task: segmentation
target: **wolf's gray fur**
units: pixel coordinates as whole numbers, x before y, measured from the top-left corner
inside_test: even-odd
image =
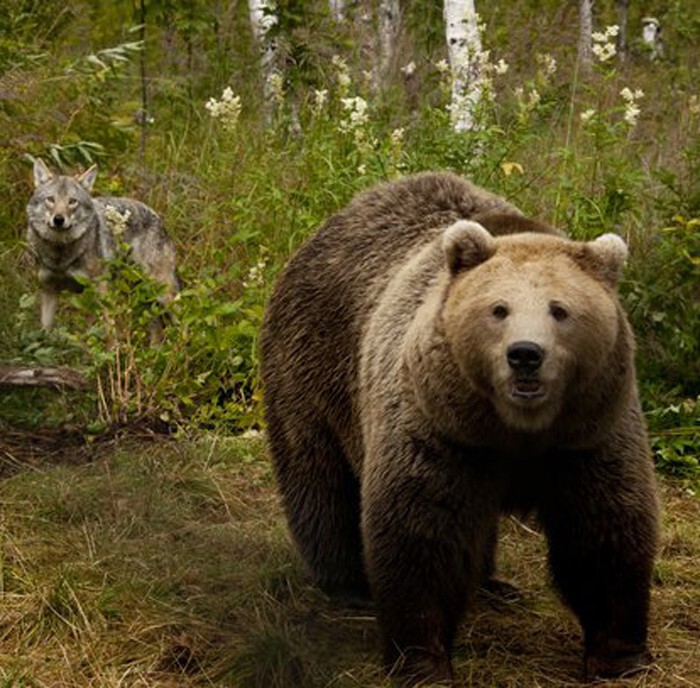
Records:
[[[93,279],[102,272],[104,261],[114,257],[120,244],[129,244],[131,257],[142,266],[147,274],[166,285],[164,300],[170,301],[179,289],[174,245],[165,232],[160,216],[145,204],[130,198],[94,197],[90,194],[97,174],[97,167],[93,166],[76,177],[55,174],[38,158],[33,167],[35,190],[27,205],[28,222],[27,243],[38,264],[38,275],[41,287],[41,325],[46,329],[51,328],[55,316],[58,294],[65,290],[77,292],[82,289],[77,277]]]

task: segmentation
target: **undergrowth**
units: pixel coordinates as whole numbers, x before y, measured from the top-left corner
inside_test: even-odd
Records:
[[[503,3],[483,9],[491,69],[475,133],[455,133],[447,110],[451,73],[445,68],[439,11],[418,22],[417,3],[407,3],[393,71],[379,91],[366,73],[373,67],[371,27],[358,16],[341,27],[331,20],[325,3],[280,3],[279,38],[286,74],[273,88],[274,106],[264,108],[245,3],[233,3],[226,13],[216,3],[171,3],[161,9],[146,5],[146,24],[126,5],[91,7],[80,1],[67,5],[51,0],[26,11],[21,2],[10,2],[0,25],[0,68],[4,97],[0,101],[0,125],[11,134],[0,143],[0,187],[6,200],[0,208],[0,320],[3,325],[0,352],[2,363],[77,366],[94,380],[94,391],[69,397],[41,392],[4,392],[0,404],[3,425],[69,425],[93,434],[146,418],[187,434],[209,429],[230,433],[261,426],[256,337],[269,291],[285,260],[322,221],[370,184],[425,169],[451,169],[505,196],[528,213],[551,221],[581,240],[612,230],[630,243],[631,257],[622,291],[637,336],[639,377],[658,466],[671,474],[695,480],[700,476],[698,422],[700,314],[699,227],[700,111],[694,55],[700,28],[689,8],[674,2],[663,16],[669,53],[655,64],[633,48],[624,63],[613,58],[599,62],[590,78],[581,79],[570,47],[576,43],[576,8],[547,2],[537,13],[526,3]],[[110,267],[111,287],[106,293],[89,287],[80,297],[63,299],[55,332],[39,331],[33,269],[23,253],[22,236],[32,157],[39,157],[69,173],[97,161],[99,193],[135,196],[159,210],[178,247],[183,292],[160,314],[154,286],[123,258]],[[597,23],[601,30],[616,19],[614,2],[597,4]],[[148,340],[149,324],[159,314],[166,322],[163,339],[155,345]],[[641,9],[630,7],[630,31],[641,18]]]

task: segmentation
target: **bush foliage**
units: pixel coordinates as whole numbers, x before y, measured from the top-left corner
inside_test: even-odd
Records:
[[[5,395],[0,407],[7,422],[76,424],[92,431],[149,416],[186,431],[206,427],[232,431],[260,424],[256,338],[269,288],[288,256],[321,221],[370,184],[423,169],[451,169],[508,197],[525,211],[555,223],[579,239],[614,230],[629,240],[632,255],[622,291],[638,338],[640,380],[659,465],[675,474],[698,475],[698,422],[700,314],[700,109],[695,48],[700,37],[696,3],[670,3],[661,18],[667,47],[663,59],[653,63],[639,46],[640,8],[630,7],[627,56],[598,62],[591,77],[580,78],[572,49],[578,40],[575,3],[481,3],[490,65],[507,64],[491,73],[476,132],[454,133],[448,110],[450,73],[445,70],[440,11],[423,12],[425,3],[407,1],[392,68],[379,87],[370,72],[376,61],[375,27],[363,19],[363,2],[338,26],[323,3],[279,2],[280,21],[276,30],[284,76],[272,88],[274,103],[266,105],[245,3],[181,2],[133,4],[10,0],[0,22],[0,124],[7,135],[0,140],[0,187],[6,200],[0,207],[0,318],[3,323],[2,362],[77,365],[95,378],[97,391],[70,405],[52,396]],[[178,247],[184,290],[162,315],[167,321],[162,341],[152,346],[148,335],[157,289],[125,260],[111,265],[112,287],[104,293],[89,286],[81,296],[62,300],[58,329],[49,334],[39,332],[33,272],[23,252],[24,207],[30,192],[30,162],[40,156],[56,168],[71,172],[98,161],[100,193],[134,195],[160,211]],[[596,24],[602,29],[617,22],[616,2],[596,3]]]

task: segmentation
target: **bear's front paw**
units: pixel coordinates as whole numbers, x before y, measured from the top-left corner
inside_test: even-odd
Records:
[[[449,687],[454,685],[451,661],[447,655],[438,655],[424,651],[412,650],[406,652],[394,665],[390,672],[392,684],[395,688],[426,688],[434,686]]]
[[[611,654],[599,652],[595,653],[591,652],[584,659],[584,679],[589,682],[598,680],[632,675],[649,667],[653,662],[653,657],[645,646],[639,649],[622,653]]]

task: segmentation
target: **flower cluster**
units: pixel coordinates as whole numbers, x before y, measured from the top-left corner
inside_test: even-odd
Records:
[[[121,238],[125,233],[128,227],[128,223],[131,216],[131,211],[128,209],[119,210],[119,208],[113,205],[106,205],[104,212],[104,216],[111,233],[116,238]]]
[[[688,103],[689,112],[691,116],[695,116],[700,114],[700,98],[695,94],[690,96]]]
[[[518,106],[519,111],[518,116],[520,122],[523,123],[529,119],[529,115],[537,108],[541,101],[541,97],[540,93],[534,85],[530,82],[527,90],[521,86],[515,88],[514,93]]]
[[[277,71],[273,71],[268,76],[266,82],[266,93],[275,104],[280,105],[284,105],[284,78],[281,73]]]
[[[593,42],[592,51],[600,62],[605,62],[616,55],[617,51],[613,39],[619,34],[619,27],[616,25],[611,25],[606,28],[605,32],[593,32],[592,37]]]
[[[594,120],[596,114],[596,110],[591,108],[586,110],[580,114],[580,120],[584,125]]]
[[[549,82],[556,72],[557,70],[557,63],[555,58],[549,53],[538,53],[536,56],[536,60],[539,66],[539,73],[541,81],[545,82]]]
[[[368,102],[361,97],[357,96],[355,97],[342,98],[341,101],[346,116],[340,123],[340,130],[344,132],[356,131],[366,125],[369,120],[368,111]]]
[[[265,285],[265,270],[269,260],[266,247],[261,247],[260,255],[257,263],[250,267],[246,279],[242,282],[242,286],[247,289],[252,287],[261,288]]]
[[[341,97],[347,95],[348,92],[351,85],[351,78],[348,66],[346,61],[338,55],[334,55],[331,61],[336,70],[336,80],[338,87],[338,92]]]
[[[637,89],[634,91],[626,87],[619,92],[625,102],[625,107],[624,120],[632,127],[636,126],[641,111],[638,105],[638,100],[642,98],[645,95],[641,89]]]
[[[223,92],[220,100],[211,97],[205,104],[205,107],[213,118],[220,121],[225,130],[229,131],[233,131],[237,126],[242,106],[240,96],[235,95],[230,87],[226,87]]]
[[[313,99],[311,105],[311,109],[313,114],[318,116],[324,109],[328,100],[328,89],[314,89],[313,94]]]

